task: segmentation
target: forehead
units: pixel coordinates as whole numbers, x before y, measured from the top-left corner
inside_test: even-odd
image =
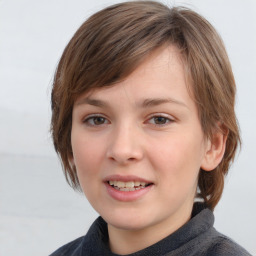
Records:
[[[109,96],[114,94],[118,87],[122,86],[124,90],[128,86],[133,87],[133,96],[139,95],[141,92],[145,95],[154,93],[155,96],[164,94],[166,90],[177,90],[176,94],[182,89],[187,91],[188,84],[184,70],[184,64],[180,50],[176,46],[172,45],[166,45],[157,49],[150,53],[136,69],[130,74],[118,82],[114,83],[111,85],[104,86],[97,84],[93,88],[88,91],[83,93],[76,98],[76,103],[86,96],[89,97],[93,95],[104,96],[108,95]],[[165,88],[160,85],[166,85]]]
[[[176,103],[181,106],[188,106],[191,110],[195,108],[194,103],[188,92],[182,59],[179,49],[173,45],[160,48],[153,52],[144,60],[142,64],[138,67],[128,76],[123,80],[112,86],[103,87],[99,88],[95,88],[83,94],[76,100],[75,105],[87,104],[101,107],[105,107],[117,104],[122,105],[126,102],[131,103],[135,106],[147,106],[160,105],[160,103]]]

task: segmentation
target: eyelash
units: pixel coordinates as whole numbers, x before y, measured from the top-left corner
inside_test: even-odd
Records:
[[[90,116],[89,115],[86,119],[85,117],[85,120],[82,122],[89,126],[99,126],[104,125],[106,120],[108,119],[106,118],[100,114],[95,114]],[[95,118],[100,118],[104,119],[104,124],[102,124],[98,125],[94,123],[95,124],[91,124],[90,121],[94,121],[93,122],[97,119]]]
[[[175,121],[174,118],[167,117],[162,114],[155,114],[150,117],[150,118],[145,121],[148,122],[153,125],[158,127],[160,126],[164,126]],[[107,120],[107,118],[106,118],[100,114],[94,114],[96,115],[92,115],[86,118],[86,119],[82,122],[89,126],[93,127],[105,125]],[[160,124],[155,123],[151,123],[148,121],[153,120],[157,120],[155,119],[160,118],[164,120],[164,123]],[[103,123],[99,124],[95,124],[95,121],[98,117],[99,118],[103,119]],[[94,122],[94,123],[90,123],[90,121]]]
[[[164,126],[169,124],[170,123],[174,122],[174,118],[168,117],[162,114],[156,114],[152,115],[148,120],[147,118],[148,123],[150,120],[154,120],[154,121],[158,118],[164,119],[165,122],[161,124],[151,123],[152,125],[160,127],[158,126]]]

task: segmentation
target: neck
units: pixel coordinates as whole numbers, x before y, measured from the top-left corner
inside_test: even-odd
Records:
[[[158,223],[149,227],[138,229],[124,229],[113,226],[109,224],[108,225],[109,241],[109,245],[112,252],[118,254],[122,255],[129,254],[139,251],[152,245],[167,237],[169,235],[173,233],[182,226],[190,220],[191,216],[191,208],[186,214],[177,216],[177,217],[172,216],[172,218],[166,220],[166,221]]]

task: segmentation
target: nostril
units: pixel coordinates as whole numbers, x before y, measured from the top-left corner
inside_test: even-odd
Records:
[[[133,157],[132,157],[127,159],[129,160],[127,161],[133,161],[137,159]]]
[[[136,144],[137,145],[132,146],[122,145],[121,147],[119,143],[115,143],[117,144],[110,145],[107,150],[106,155],[106,156],[109,160],[113,162],[113,161],[118,162],[122,164],[125,164],[134,162],[143,158],[143,152],[142,147]]]

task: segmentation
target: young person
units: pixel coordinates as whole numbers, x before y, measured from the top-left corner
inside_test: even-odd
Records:
[[[227,173],[240,141],[239,132],[234,110],[235,96],[235,83],[229,61],[222,41],[212,26],[202,17],[190,9],[178,7],[170,8],[160,3],[151,1],[135,1],[113,5],[91,16],[77,31],[65,49],[56,71],[52,92],[52,134],[55,148],[62,161],[67,180],[73,188],[82,190],[89,201],[100,216],[93,224],[86,235],[75,240],[55,251],[51,256],[113,255],[246,255],[250,254],[230,239],[216,231],[213,226],[213,211],[220,199],[224,185],[224,177]]]

